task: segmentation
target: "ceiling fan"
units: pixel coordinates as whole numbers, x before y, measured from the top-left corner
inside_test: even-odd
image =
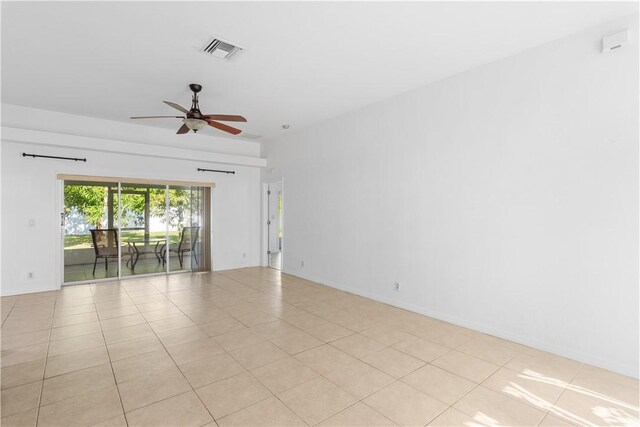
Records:
[[[189,87],[193,93],[191,109],[189,110],[175,103],[167,101],[162,101],[166,104],[182,112],[186,116],[134,116],[129,119],[170,118],[177,118],[182,119],[183,125],[178,129],[177,134],[184,134],[192,130],[194,133],[208,125],[228,133],[235,135],[241,134],[241,130],[219,122],[220,121],[243,122],[247,121],[244,117],[237,115],[214,114],[206,115],[202,114],[199,108],[198,101],[198,94],[201,90],[202,86],[198,84],[190,84]]]

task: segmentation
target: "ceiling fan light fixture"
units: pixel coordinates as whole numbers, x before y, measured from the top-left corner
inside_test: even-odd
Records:
[[[204,120],[193,118],[187,118],[183,120],[184,124],[191,130],[195,132],[205,127],[208,123]]]

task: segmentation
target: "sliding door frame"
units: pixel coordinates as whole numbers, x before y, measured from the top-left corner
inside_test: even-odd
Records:
[[[213,271],[212,248],[212,233],[213,197],[212,192],[215,187],[214,183],[159,180],[132,178],[124,178],[70,175],[58,174],[57,179],[58,190],[60,193],[58,210],[60,224],[58,252],[56,256],[61,287],[126,280],[139,278],[188,273],[194,273],[191,263],[189,269],[170,271],[170,264],[171,257],[169,247],[170,243],[169,236],[170,229],[169,218],[170,196],[169,189],[173,185],[204,188],[203,204],[207,208],[202,217],[203,223],[201,227],[208,232],[199,234],[203,247],[201,261],[206,271]],[[117,184],[118,206],[117,228],[119,236],[118,253],[118,276],[70,282],[65,282],[65,224],[64,220],[65,196],[65,188],[68,181],[78,182],[83,181],[88,183],[95,182],[112,182]],[[163,185],[165,192],[165,215],[166,263],[164,272],[127,275],[122,276],[122,246],[121,242],[122,218],[122,184]]]

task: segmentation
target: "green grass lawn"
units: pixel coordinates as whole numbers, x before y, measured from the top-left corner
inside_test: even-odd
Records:
[[[91,248],[92,244],[91,233],[86,235],[65,235],[64,245],[65,249],[76,249]],[[127,239],[139,238],[143,238],[143,233],[139,231],[121,232],[121,241],[125,243]],[[169,234],[170,243],[175,244],[180,242],[180,231],[171,231]],[[160,231],[158,232],[150,232],[150,238],[165,238],[165,231]]]

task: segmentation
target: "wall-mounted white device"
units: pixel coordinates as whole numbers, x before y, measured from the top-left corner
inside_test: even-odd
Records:
[[[626,30],[607,36],[602,39],[602,45],[603,53],[611,52],[621,48],[625,45],[629,43],[629,30]]]

